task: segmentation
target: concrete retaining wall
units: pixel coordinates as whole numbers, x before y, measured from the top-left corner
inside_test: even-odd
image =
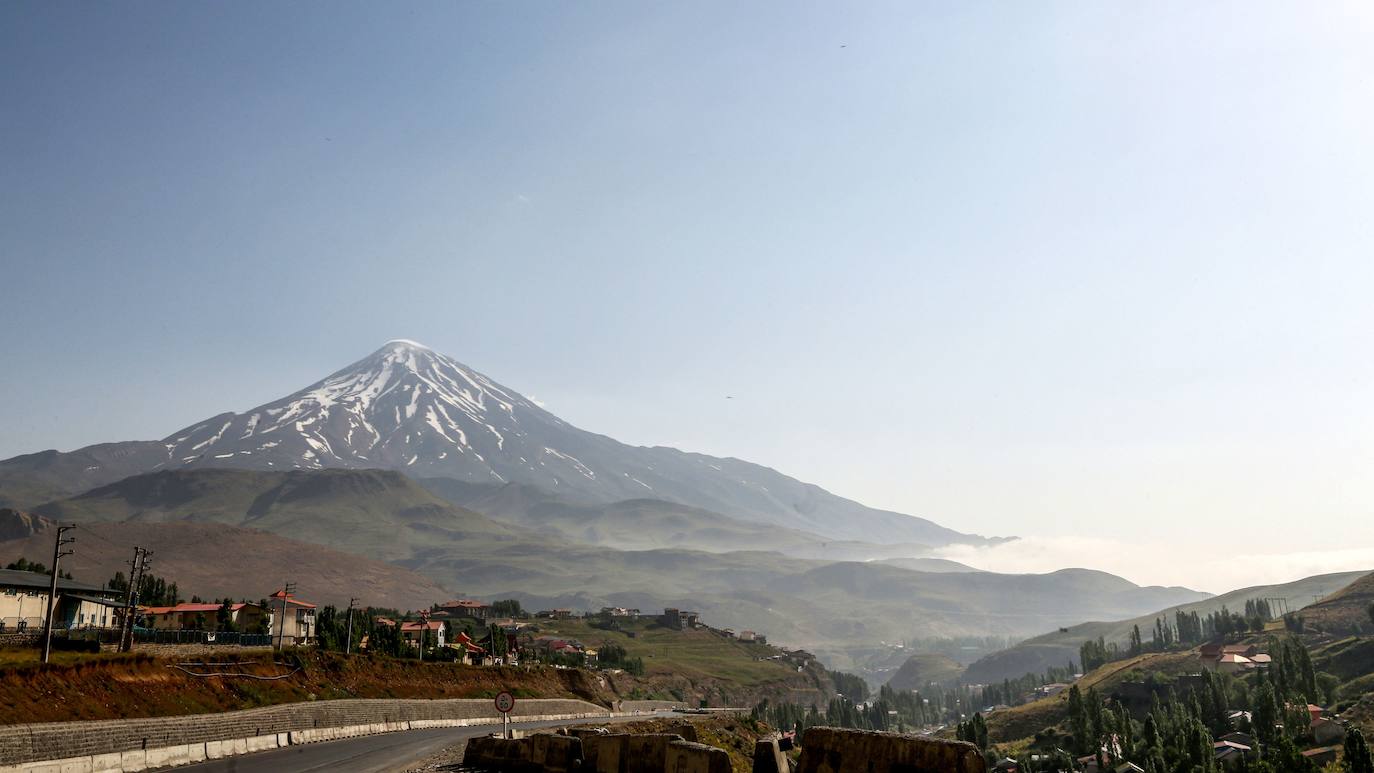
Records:
[[[806,728],[802,738],[802,750],[797,773],[849,773],[853,771],[868,771],[875,773],[985,773],[986,763],[978,748],[967,742],[949,741],[918,736],[823,727]]]
[[[83,773],[110,770],[131,771],[189,762],[199,754],[201,759],[248,753],[289,745],[414,729],[500,723],[490,699],[413,700],[352,699],[300,703],[223,713],[142,719],[31,724],[0,726],[0,773]],[[511,716],[518,720],[563,720],[611,717],[611,713],[600,706],[579,700],[550,699],[522,699]]]
[[[683,740],[682,736],[667,734],[581,734],[581,737],[550,735],[537,735],[522,739],[472,738],[466,745],[463,761],[465,765],[507,773],[681,773],[731,773],[732,767],[728,754],[722,749]]]

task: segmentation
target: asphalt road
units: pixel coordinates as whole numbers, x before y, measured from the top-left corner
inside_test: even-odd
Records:
[[[469,727],[440,728],[381,734],[337,741],[316,743],[221,759],[176,769],[201,773],[304,773],[308,771],[375,772],[400,770],[420,762],[443,749],[472,737],[489,734],[499,729],[499,724]],[[607,724],[669,715],[673,712],[660,712],[636,717],[573,721],[513,722],[512,727],[525,730],[581,724]]]

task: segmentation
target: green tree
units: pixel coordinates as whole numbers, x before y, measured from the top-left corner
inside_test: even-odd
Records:
[[[1081,693],[1077,685],[1072,685],[1069,690],[1068,705],[1070,724],[1075,749],[1078,754],[1085,754],[1091,750],[1092,744],[1088,716]]]
[[[1274,742],[1276,733],[1275,727],[1279,720],[1279,708],[1273,685],[1266,681],[1258,687],[1255,693],[1253,712],[1253,721],[1255,737],[1265,744],[1270,744]]]
[[[226,597],[222,602],[220,607],[216,614],[216,630],[222,632],[235,632],[237,628],[233,620],[233,612],[231,603],[231,599]]]
[[[1344,742],[1344,755],[1347,773],[1374,773],[1374,757],[1360,729],[1352,727],[1348,732]]]
[[[520,618],[525,616],[525,612],[522,607],[521,602],[517,599],[505,599],[494,601],[491,605],[493,615],[500,617]]]

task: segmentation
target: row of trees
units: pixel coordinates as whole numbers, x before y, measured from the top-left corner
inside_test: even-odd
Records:
[[[6,570],[26,571],[41,574],[50,574],[49,570],[44,563],[32,562],[21,556],[18,560],[10,563],[5,566]],[[70,572],[63,572],[59,570],[58,575],[60,578],[70,580],[74,578]]]
[[[138,602],[143,605],[152,606],[173,606],[181,602],[176,582],[169,582],[164,578],[149,573],[145,573],[140,576],[140,581],[137,590]],[[129,587],[129,581],[121,571],[116,571],[112,578],[106,583],[106,587],[113,591],[126,592]]]
[[[1206,641],[1229,636],[1262,631],[1266,621],[1273,619],[1270,603],[1263,599],[1250,599],[1245,602],[1244,614],[1232,612],[1225,606],[1204,616],[1196,612],[1176,611],[1173,624],[1163,617],[1156,618],[1150,642],[1146,643],[1139,625],[1133,625],[1125,650],[1114,642],[1108,643],[1102,637],[1084,642],[1080,647],[1080,661],[1084,674],[1113,661],[1150,652],[1163,652],[1179,647],[1191,647]],[[1290,629],[1300,624],[1295,615],[1284,619]]]

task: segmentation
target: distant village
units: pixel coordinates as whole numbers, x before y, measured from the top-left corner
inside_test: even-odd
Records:
[[[514,600],[489,602],[464,597],[434,604],[427,610],[366,615],[366,608],[339,610],[298,597],[292,586],[274,588],[259,601],[193,600],[162,604],[143,604],[140,595],[165,595],[165,591],[131,590],[117,582],[98,585],[59,576],[52,605],[53,630],[61,642],[86,641],[108,648],[131,648],[136,644],[267,647],[310,646],[320,644],[322,616],[356,615],[358,622],[344,624],[363,632],[346,647],[367,652],[385,632],[393,632],[403,650],[422,657],[440,656],[474,665],[515,665],[526,661],[565,666],[601,666],[599,646],[542,630],[559,621],[581,620],[612,631],[622,622],[645,621],[676,631],[700,630],[745,643],[767,645],[767,636],[756,631],[715,628],[704,623],[697,611],[669,607],[649,616],[634,608],[604,607],[595,613],[559,608],[527,612]],[[0,569],[0,641],[10,646],[36,642],[43,634],[53,579],[21,559],[20,568]],[[784,657],[771,649],[757,656],[761,660]],[[609,665],[621,665],[619,655]]]

